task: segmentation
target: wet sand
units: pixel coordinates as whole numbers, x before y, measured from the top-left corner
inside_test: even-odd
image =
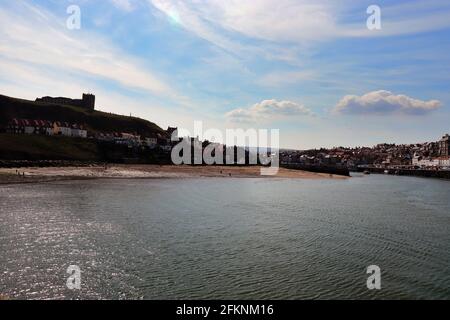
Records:
[[[283,178],[306,179],[346,179],[347,177],[322,173],[318,173],[280,168],[277,175],[271,176],[265,176],[261,175],[261,167],[257,166],[240,167],[218,166],[179,166],[137,165],[108,165],[107,169],[103,166],[87,167],[57,167],[35,168],[22,168],[16,169],[4,168],[0,168],[0,184],[19,183],[30,183],[77,179],[116,178],[195,178],[208,177],[241,178]]]

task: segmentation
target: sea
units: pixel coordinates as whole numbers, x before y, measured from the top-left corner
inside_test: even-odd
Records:
[[[0,297],[10,299],[287,299],[450,299],[450,181],[426,178],[356,174],[349,179],[213,178],[177,179],[103,179],[0,186]],[[367,286],[372,275],[370,265],[379,268],[380,289]]]

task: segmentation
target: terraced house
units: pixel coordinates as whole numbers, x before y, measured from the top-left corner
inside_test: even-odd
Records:
[[[52,122],[44,120],[39,120],[17,119],[12,119],[8,125],[6,130],[8,133],[21,134],[31,134],[48,135],[52,135]]]
[[[8,124],[6,129],[7,133],[18,134],[53,135],[60,135],[64,136],[71,137],[87,138],[87,131],[81,125],[75,124],[70,124],[66,122],[58,122],[60,121],[53,122],[45,120],[12,119]]]

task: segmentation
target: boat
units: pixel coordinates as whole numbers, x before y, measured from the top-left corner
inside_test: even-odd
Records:
[[[364,173],[364,174],[369,175],[371,174],[369,170],[365,170]]]

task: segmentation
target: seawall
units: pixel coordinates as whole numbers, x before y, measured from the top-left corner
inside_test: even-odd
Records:
[[[391,169],[383,168],[367,167],[369,168],[360,169],[359,171],[369,170],[372,173],[377,173],[384,174],[386,169],[388,174],[397,175],[412,176],[423,177],[433,178],[450,179],[450,170],[434,170],[412,169]]]
[[[350,176],[350,173],[348,168],[337,167],[331,166],[322,166],[310,165],[290,164],[281,164],[280,167],[287,168],[287,169],[300,170],[319,173],[325,173],[339,175],[346,176]]]

